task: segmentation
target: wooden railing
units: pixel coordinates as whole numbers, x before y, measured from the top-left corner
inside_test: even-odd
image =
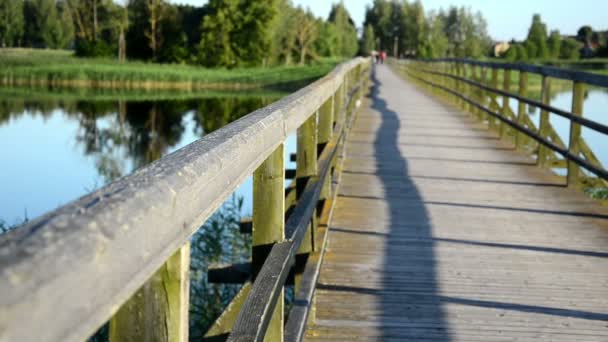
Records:
[[[595,188],[608,186],[608,172],[582,136],[581,131],[582,127],[598,132],[604,135],[608,147],[608,126],[583,117],[583,105],[587,86],[608,87],[608,77],[584,72],[532,65],[500,63],[457,59],[442,59],[438,60],[394,60],[390,61],[393,66],[416,82],[429,89],[432,93],[454,103],[474,115],[478,120],[487,124],[490,129],[497,130],[502,138],[510,140],[517,148],[536,156],[537,165],[554,169],[567,168],[567,186],[578,188]],[[568,111],[550,106],[550,93],[551,79],[572,81],[572,110]],[[568,145],[563,141],[550,122],[550,113],[569,120],[570,124]],[[529,98],[528,74],[541,75],[541,90],[540,101]],[[538,128],[526,112],[526,105],[539,108],[541,112]],[[511,91],[512,72],[517,72],[519,80],[516,94]],[[510,98],[518,101],[517,114],[510,108]],[[502,76],[502,86],[499,86],[499,76]]]
[[[330,213],[332,178],[337,177],[339,149],[348,131],[349,123],[368,78],[369,60],[356,59],[339,66],[324,78],[268,107],[261,109],[146,167],[0,237],[0,341],[83,341],[108,320],[110,341],[188,341],[189,267],[189,238],[214,211],[253,173],[253,244],[250,282],[246,284],[208,335],[237,341],[269,340],[276,341],[301,339],[310,311],[326,230],[320,223],[326,222]],[[296,180],[286,197],[284,140],[295,131],[298,135]],[[283,286],[296,263],[296,294],[287,325],[283,323]],[[285,220],[286,198],[291,201],[290,215]],[[305,255],[306,263],[297,266],[296,255]]]

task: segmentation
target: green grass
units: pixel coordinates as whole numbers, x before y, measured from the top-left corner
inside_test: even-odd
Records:
[[[593,198],[598,199],[604,200],[608,200],[608,188],[591,188],[585,190],[586,193]]]
[[[199,87],[231,88],[246,87],[268,87],[301,83],[303,85],[321,77],[334,68],[341,61],[336,59],[324,59],[314,64],[302,66],[286,66],[231,69],[212,69],[188,65],[146,63],[133,61],[120,64],[116,60],[103,58],[75,58],[70,51],[19,49],[0,49],[0,80],[6,83],[14,83],[13,79],[26,84],[48,84],[64,86],[84,84],[88,85],[121,88],[155,88],[155,84],[163,84],[162,88],[181,88],[170,84],[192,84]]]

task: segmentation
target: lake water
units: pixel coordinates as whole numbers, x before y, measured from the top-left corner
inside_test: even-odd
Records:
[[[282,94],[274,93],[248,94],[207,94],[193,95],[186,99],[172,99],[166,94],[159,96],[163,100],[150,100],[151,95],[137,96],[135,100],[121,100],[122,95],[98,96],[102,100],[81,100],[79,96],[64,96],[50,93],[35,95],[33,99],[16,96],[10,91],[0,93],[0,219],[10,225],[39,216],[158,159],[255,110],[278,100]],[[251,212],[252,183],[250,178],[235,192],[244,199],[242,212],[246,215]],[[287,140],[286,153],[295,153],[295,136]]]
[[[586,91],[582,117],[608,126],[608,90],[593,88]],[[582,137],[605,168],[608,168],[608,136],[594,130],[582,127]],[[549,117],[551,124],[566,146],[568,146],[570,130],[570,120],[557,115],[550,113]],[[551,106],[570,112],[572,109],[572,91],[561,91],[551,94]],[[540,117],[540,111],[537,109],[532,109],[529,115],[537,128],[539,127]],[[512,100],[510,104],[514,113],[517,113],[517,102]],[[554,171],[561,175],[566,175],[566,169],[558,169]]]

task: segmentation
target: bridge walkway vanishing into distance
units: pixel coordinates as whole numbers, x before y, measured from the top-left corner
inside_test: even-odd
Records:
[[[564,180],[537,166],[532,158],[520,152],[459,109],[439,103],[408,81],[404,81],[386,66],[377,66],[370,94],[364,101],[349,136],[337,200],[330,226],[329,240],[316,292],[316,316],[306,333],[307,341],[373,340],[422,341],[608,341],[608,210],[596,201],[564,185]]]

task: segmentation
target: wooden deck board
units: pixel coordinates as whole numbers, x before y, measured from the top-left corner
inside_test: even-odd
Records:
[[[331,225],[329,246],[324,260],[316,297],[316,320],[308,329],[306,339],[310,341],[377,341],[608,341],[608,210],[582,194],[563,186],[564,180],[536,166],[534,161],[458,110],[442,105],[382,66],[376,69],[375,85],[351,131],[337,203]]]

